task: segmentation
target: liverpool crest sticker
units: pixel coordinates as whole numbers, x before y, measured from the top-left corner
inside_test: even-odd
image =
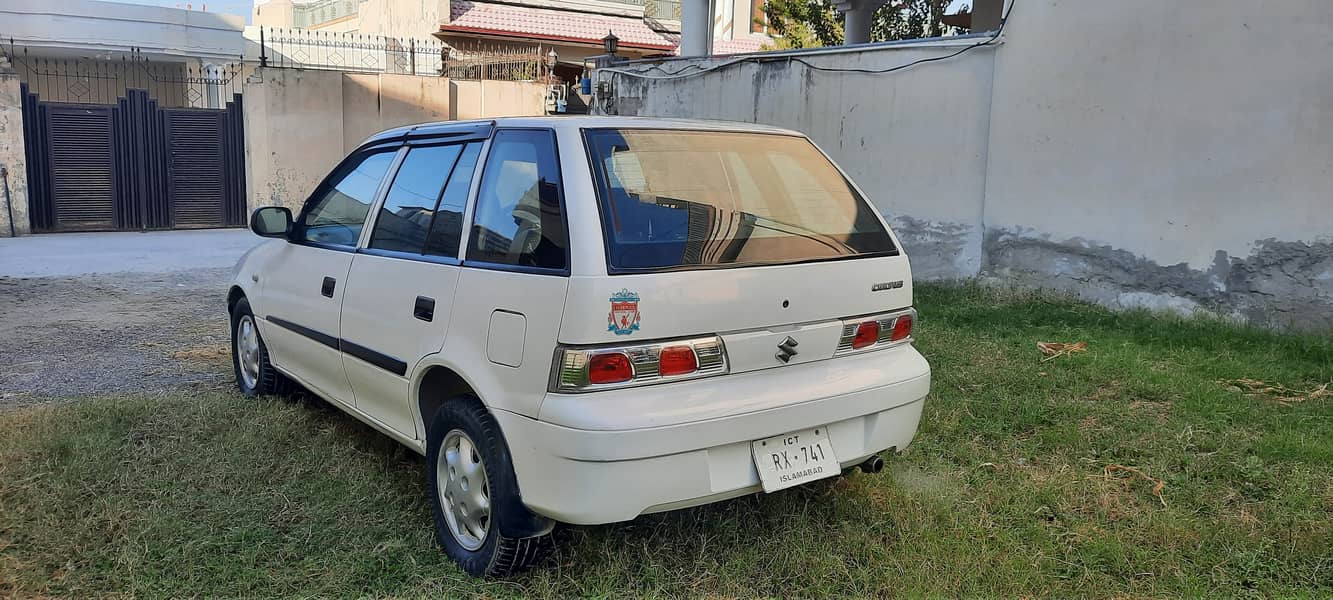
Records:
[[[608,316],[608,331],[612,332],[617,335],[628,335],[640,329],[640,315],[638,307],[639,295],[626,289],[623,289],[610,297],[611,310]]]

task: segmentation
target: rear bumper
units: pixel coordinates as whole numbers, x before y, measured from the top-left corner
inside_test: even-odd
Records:
[[[540,421],[502,410],[494,413],[508,442],[524,503],[535,512],[569,524],[598,524],[630,520],[641,514],[698,505],[759,491],[759,478],[752,461],[749,441],[827,424],[833,449],[843,467],[859,463],[869,456],[890,448],[905,449],[915,434],[930,381],[929,367],[916,351],[909,347],[788,368],[733,375],[675,385],[707,388],[720,404],[748,405],[743,399],[735,400],[734,392],[757,392],[756,384],[780,394],[794,388],[789,380],[821,380],[831,368],[842,374],[864,370],[866,375],[827,383],[824,395],[809,396],[804,401],[696,421],[633,429],[582,429]]]

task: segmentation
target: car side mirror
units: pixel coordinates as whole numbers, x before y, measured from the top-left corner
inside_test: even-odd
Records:
[[[255,234],[263,237],[286,238],[291,231],[293,220],[289,208],[276,206],[259,207],[253,212],[250,222],[250,227]]]

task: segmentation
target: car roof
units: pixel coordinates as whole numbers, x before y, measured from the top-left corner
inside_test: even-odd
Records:
[[[530,117],[500,117],[494,119],[428,122],[389,129],[371,136],[362,145],[378,143],[408,135],[414,132],[425,135],[438,131],[442,133],[459,129],[494,127],[535,127],[557,129],[579,129],[620,128],[742,132],[805,136],[800,132],[761,124],[729,121],[644,117],[600,116],[534,116]]]

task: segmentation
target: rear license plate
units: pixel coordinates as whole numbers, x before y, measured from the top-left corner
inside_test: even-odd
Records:
[[[752,454],[764,491],[771,492],[799,485],[838,474],[840,469],[825,426],[812,429],[798,431],[752,442]]]

